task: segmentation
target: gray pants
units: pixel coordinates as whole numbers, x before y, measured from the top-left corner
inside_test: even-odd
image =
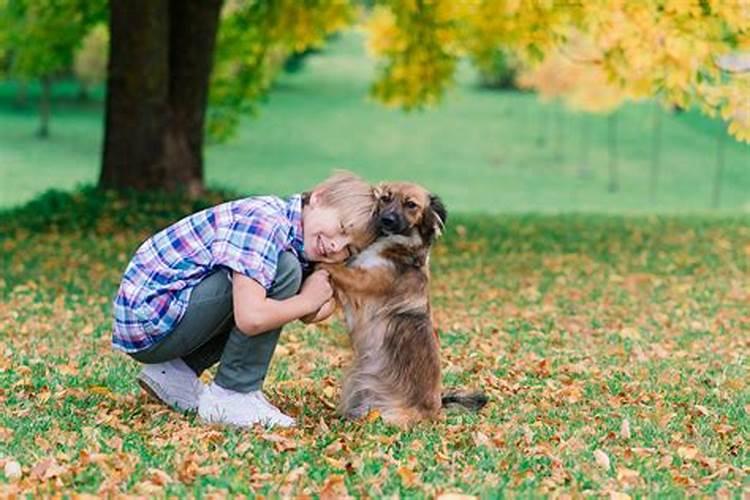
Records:
[[[261,389],[282,328],[251,336],[243,334],[235,325],[233,313],[232,286],[227,270],[219,270],[204,278],[193,290],[186,313],[173,331],[157,344],[145,350],[130,354],[133,358],[143,363],[158,363],[180,358],[199,375],[214,364],[220,362],[214,382],[224,388],[244,393]],[[302,279],[302,268],[296,257],[290,251],[280,254],[276,276],[267,296],[279,300],[289,298],[298,292]]]

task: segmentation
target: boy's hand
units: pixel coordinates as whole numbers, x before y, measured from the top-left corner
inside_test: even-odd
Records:
[[[329,272],[322,270],[315,270],[304,282],[299,295],[307,301],[310,307],[310,313],[315,313],[333,297],[333,289],[329,280]]]
[[[299,319],[304,323],[316,323],[322,321],[326,319],[334,313],[336,308],[336,301],[332,298],[327,301],[320,309],[315,312],[302,317]]]

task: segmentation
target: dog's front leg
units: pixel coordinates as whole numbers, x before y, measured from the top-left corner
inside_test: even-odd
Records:
[[[352,293],[374,295],[381,295],[387,292],[394,282],[394,278],[392,271],[384,267],[368,268],[349,267],[344,264],[321,264],[320,267],[328,272],[335,287],[341,289],[347,294]]]

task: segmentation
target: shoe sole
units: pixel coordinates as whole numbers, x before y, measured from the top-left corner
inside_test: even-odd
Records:
[[[150,397],[150,398],[175,410],[185,412],[193,413],[197,411],[197,403],[193,406],[187,405],[182,405],[175,401],[171,403],[160,393],[160,385],[155,381],[146,375],[142,374],[138,374],[137,381],[139,385]]]

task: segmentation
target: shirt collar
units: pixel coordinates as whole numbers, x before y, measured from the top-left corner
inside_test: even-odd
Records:
[[[305,261],[304,246],[302,222],[302,194],[291,195],[287,200],[286,208],[287,212],[287,217],[291,224],[291,228],[290,235],[292,239],[291,245],[300,260]]]

